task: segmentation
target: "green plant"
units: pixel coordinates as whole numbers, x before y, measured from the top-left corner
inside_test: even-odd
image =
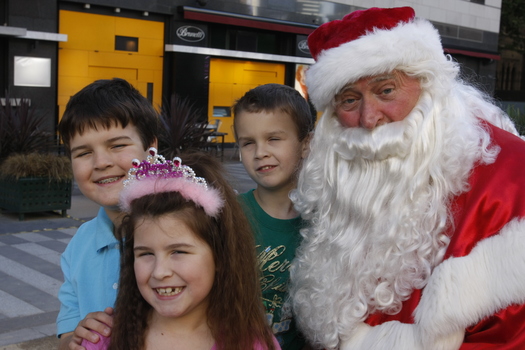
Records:
[[[4,178],[39,177],[47,177],[54,180],[68,180],[72,179],[71,163],[68,157],[58,156],[51,151],[55,143],[53,134],[44,128],[45,116],[37,111],[35,107],[30,105],[29,99],[13,99],[8,96],[5,100],[5,104],[0,107],[0,177]]]
[[[161,128],[159,138],[159,152],[168,158],[176,157],[182,150],[194,150],[206,148],[207,143],[207,137],[209,132],[206,128],[207,124],[207,120],[202,121],[203,117],[202,109],[197,108],[189,99],[173,94],[168,103],[163,106],[160,118],[161,122]]]
[[[56,180],[60,181],[67,180],[71,180],[73,177],[72,173],[71,162],[69,158],[64,156],[57,156],[53,154],[43,154],[39,153],[21,154],[16,153],[9,156],[4,160],[0,166],[0,178],[13,178],[18,179],[24,177],[45,177],[50,179],[48,180]]]
[[[18,103],[13,99],[6,97],[5,104],[0,107],[0,163],[10,155],[14,153],[29,154],[27,153],[48,151],[54,144],[54,139],[52,133],[44,129],[45,116],[37,114],[35,108],[30,106],[28,99],[17,99]]]
[[[0,208],[19,213],[19,220],[24,220],[24,213],[54,210],[62,210],[62,216],[66,216],[66,210],[71,207],[72,182],[72,171],[69,157],[58,156],[52,151],[55,144],[53,134],[45,129],[45,120],[43,115],[38,114],[35,108],[30,106],[29,101],[23,99],[16,101],[7,97],[4,105],[0,107]]]
[[[503,0],[501,3],[501,16],[499,50],[512,50],[522,54],[525,53],[525,37],[524,33],[525,27],[525,2],[522,0]]]
[[[506,112],[513,121],[515,124],[516,128],[520,135],[525,135],[525,113],[523,112],[518,108],[513,105],[509,105],[506,110]]]

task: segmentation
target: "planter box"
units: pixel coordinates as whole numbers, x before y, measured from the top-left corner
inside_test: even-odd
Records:
[[[24,220],[24,213],[61,210],[63,218],[67,215],[66,211],[71,208],[72,180],[57,181],[39,177],[41,178],[19,178],[18,180],[14,178],[4,178],[0,179],[0,208],[2,208],[19,214],[19,220]]]

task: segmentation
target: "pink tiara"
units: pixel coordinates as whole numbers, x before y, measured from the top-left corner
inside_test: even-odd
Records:
[[[214,188],[209,188],[205,179],[201,177],[196,177],[195,173],[191,167],[184,165],[179,157],[175,157],[173,161],[167,160],[161,155],[158,155],[155,148],[152,147],[148,150],[150,155],[142,162],[136,159],[131,162],[133,166],[128,172],[128,176],[124,183],[124,187],[120,196],[120,205],[122,210],[126,212],[130,212],[130,203],[135,199],[149,194],[167,192],[179,192],[182,196],[188,200],[192,200],[197,205],[203,208],[207,215],[212,217],[216,217],[223,205],[223,200],[218,190]]]

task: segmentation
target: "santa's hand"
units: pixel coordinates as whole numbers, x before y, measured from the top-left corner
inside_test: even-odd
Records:
[[[353,350],[357,349],[378,350],[399,350],[403,349],[420,350],[456,350],[460,348],[464,338],[464,330],[458,331],[444,335],[431,335],[423,333],[417,324],[406,324],[395,321],[391,321],[372,327],[365,323],[359,323],[356,328],[351,337],[346,339],[341,339],[339,350]]]

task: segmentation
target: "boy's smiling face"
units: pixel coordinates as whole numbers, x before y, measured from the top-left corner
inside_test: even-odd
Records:
[[[82,134],[77,134],[72,138],[70,143],[72,166],[75,180],[81,192],[88,198],[105,208],[109,216],[111,212],[118,213],[118,205],[119,197],[124,181],[133,159],[144,160],[147,155],[147,148],[156,147],[156,143],[147,146],[145,151],[138,131],[135,126],[129,124],[124,128],[120,125],[111,127],[107,129],[102,126],[98,126],[97,130],[90,128],[86,129]]]
[[[258,113],[242,112],[236,118],[236,131],[243,164],[248,174],[257,184],[259,189],[273,191],[282,189],[289,190],[295,186],[296,174],[301,161],[306,156],[308,140],[299,141],[297,128],[290,116],[282,111],[276,111],[263,111]]]

